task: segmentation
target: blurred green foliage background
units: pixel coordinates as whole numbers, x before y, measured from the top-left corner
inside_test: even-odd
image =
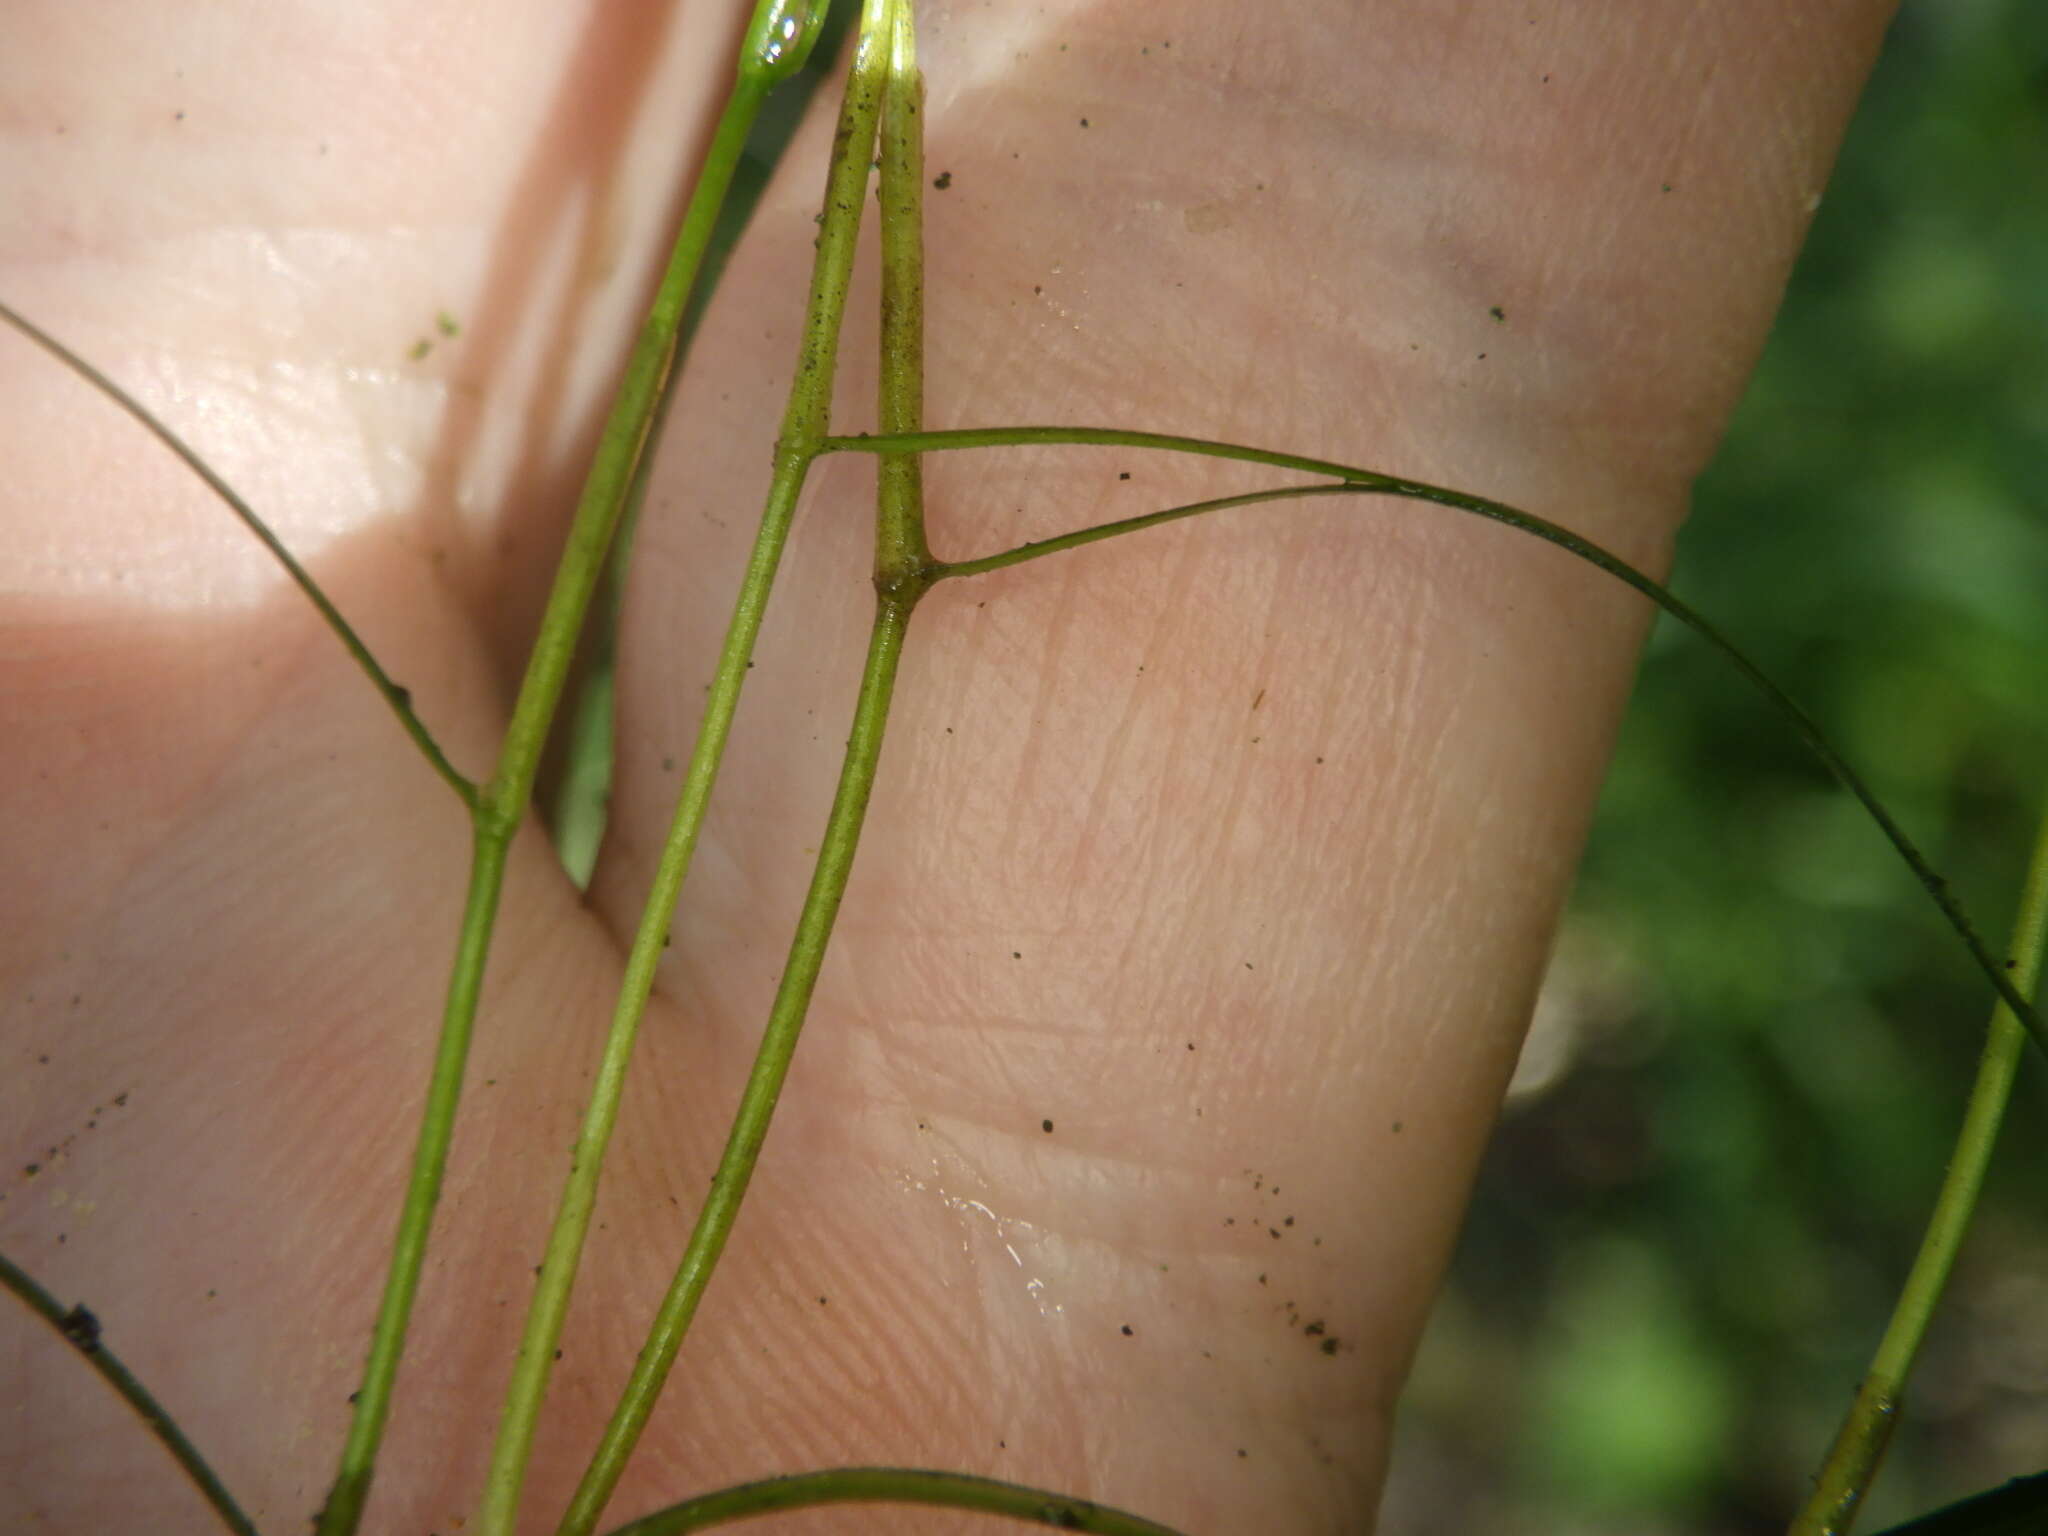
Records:
[[[1445,1532],[1739,1536],[1784,1530],[1874,1347],[1944,1167],[1990,1007],[1990,992],[1873,827],[1724,663],[1666,621],[1655,633],[1535,1034],[1404,1408],[1382,1536]],[[1814,227],[1765,361],[1682,538],[1674,582],[1814,713],[1958,889],[1994,948],[2004,939],[2037,818],[2048,805],[2048,89],[2048,7],[2028,0],[1919,0],[1900,14]],[[2028,1060],[1979,1219],[1914,1379],[1904,1422],[1861,1529],[1880,1527],[2048,1463],[2048,1073]]]

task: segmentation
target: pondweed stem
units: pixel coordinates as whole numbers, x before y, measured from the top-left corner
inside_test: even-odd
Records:
[[[319,1536],[350,1536],[360,1522],[388,1412],[443,1176],[511,838],[526,813],[539,763],[596,585],[648,443],[652,418],[673,363],[681,321],[749,132],[769,89],[799,65],[810,41],[804,21],[773,0],[764,0],[747,37],[759,49],[764,25],[771,27],[772,57],[743,57],[653,301],[628,360],[573,521],[492,779],[477,792],[473,809],[475,832],[470,889],[427,1100],[384,1292],[341,1464],[318,1522]],[[796,31],[778,27],[777,18],[794,21]]]
[[[884,432],[914,432],[923,429],[924,336],[922,76],[917,67],[913,23],[908,2],[896,7],[881,121],[878,186],[881,278],[877,423]],[[932,562],[924,527],[921,456],[910,453],[880,455],[877,467],[877,519],[874,578],[884,596],[911,586],[911,601],[926,583]]]
[[[230,1536],[257,1536],[256,1528],[210,1466],[151,1392],[135,1377],[101,1338],[98,1320],[82,1305],[67,1308],[5,1256],[0,1254],[0,1287],[7,1289],[63,1336],[122,1398],[163,1445],[218,1516]]]
[[[1182,452],[1331,477],[1342,484],[1324,488],[1334,493],[1377,494],[1425,501],[1501,523],[1554,544],[1637,590],[1720,652],[1780,713],[1825,767],[1864,807],[1968,949],[1976,965],[2042,1051],[2048,1056],[2048,1025],[1985,946],[1961,904],[1874,793],[1832,745],[1815,721],[1716,627],[1660,583],[1596,543],[1537,516],[1482,497],[1320,459],[1181,435],[1074,426],[1018,426],[832,437],[823,446],[823,452],[859,451],[885,455],[1013,446],[1102,446]],[[1041,541],[988,560],[935,568],[934,578],[1028,560],[1224,505],[1245,505],[1245,498],[1227,498],[1114,522]]]
[[[850,867],[872,785],[910,606],[885,598],[871,635],[850,741],[815,870],[755,1060],[709,1193],[620,1400],[557,1532],[562,1536],[586,1536],[593,1531],[650,1416],[734,1224],[786,1078]]]
[[[409,691],[393,681],[331,600],[252,506],[188,443],[108,376],[9,306],[0,301],[0,317],[134,419],[162,443],[216,495],[274,557],[314,607],[388,705],[434,771],[452,788],[465,807],[475,811],[479,787],[454,767],[412,707]]]
[[[1099,1533],[1103,1536],[1179,1536],[1172,1528],[1120,1510],[1027,1487],[968,1475],[907,1468],[849,1467],[752,1482],[703,1494],[613,1529],[607,1536],[674,1536],[768,1513],[854,1501],[940,1506],[999,1516],[1062,1530]]]
[[[1951,1159],[1920,1247],[1885,1332],[1808,1499],[1789,1528],[1789,1536],[1846,1536],[1877,1472],[1901,1408],[1907,1379],[1973,1216],[2024,1049],[2024,1036],[2010,1008],[2001,998],[1992,1012],[1978,1071]],[[2044,947],[2048,942],[2048,806],[2043,809],[2010,943],[2013,982],[2030,997],[2036,992]]]
[[[709,1193],[614,1414],[558,1528],[562,1536],[585,1536],[595,1528],[656,1403],[737,1218],[788,1073],[847,882],[876,774],[905,631],[927,581],[920,484],[914,456],[885,467],[878,481],[876,568],[877,610],[841,772],[811,880],[761,1040]],[[802,355],[778,455],[778,491],[785,466],[794,470],[787,499],[772,494],[719,667],[736,699],[799,482],[825,433],[839,326],[878,125],[881,133],[883,248],[881,420],[914,428],[922,420],[921,201],[902,181],[921,172],[921,149],[916,140],[920,97],[908,5],[901,0],[871,0],[865,9],[833,154]],[[731,709],[708,704],[697,752],[707,795]],[[649,944],[648,986],[675,899],[658,881],[640,931]],[[668,845],[685,863],[704,807],[687,786]]]
[[[349,1536],[359,1523],[370,1487],[442,1182],[509,846],[509,835],[491,831],[480,818],[472,836],[472,861],[463,919],[412,1170],[364,1372],[340,1466],[318,1519],[318,1536]]]

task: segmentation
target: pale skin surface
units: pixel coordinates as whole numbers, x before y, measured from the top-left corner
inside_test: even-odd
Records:
[[[1550,549],[1443,512],[1359,501],[1235,513],[940,590],[919,611],[875,806],[832,960],[749,1207],[615,1516],[743,1477],[852,1461],[942,1465],[1059,1486],[1199,1531],[1352,1532],[1370,1521],[1396,1396],[1524,1023],[1628,683],[1645,607]],[[967,6],[925,17],[931,174],[931,424],[1118,423],[1285,447],[1456,485],[1545,513],[1656,569],[1754,357],[1889,9],[1883,4]],[[66,1300],[85,1300],[267,1529],[298,1530],[325,1491],[383,1267],[464,874],[464,821],[334,644],[223,514],[128,424],[21,344],[0,338],[6,463],[0,937],[0,1244]],[[275,519],[472,774],[488,761],[624,324],[721,81],[733,21],[715,6],[377,3],[346,7],[15,4],[0,59],[0,291],[139,391]],[[466,1107],[369,1530],[444,1531],[469,1511],[586,1074],[763,486],[821,175],[811,125],[705,331],[651,502],[625,629],[615,834],[584,905],[531,827],[517,847]],[[829,790],[865,618],[865,466],[826,463],[799,526],[641,1056],[535,1469],[534,1530],[558,1510],[673,1261],[767,1000]],[[0,1528],[202,1531],[208,1519],[154,1446],[44,1328],[0,1308]],[[1076,450],[934,464],[933,544],[955,556],[1272,477]],[[837,1511],[764,1529],[953,1531],[954,1518]],[[841,423],[866,425],[871,345],[849,334]]]

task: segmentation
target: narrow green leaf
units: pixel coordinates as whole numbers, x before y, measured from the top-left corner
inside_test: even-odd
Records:
[[[2048,1531],[2048,1471],[2014,1480],[1882,1532],[1878,1536],[2041,1536]]]
[[[908,1468],[849,1467],[768,1479],[709,1492],[612,1530],[607,1536],[674,1536],[764,1514],[844,1502],[892,1503],[957,1508],[1063,1530],[1098,1533],[1102,1536],[1178,1536],[1173,1528],[1111,1507],[1021,1485],[962,1474]]]

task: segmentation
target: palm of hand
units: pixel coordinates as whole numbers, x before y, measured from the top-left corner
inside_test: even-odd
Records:
[[[919,614],[870,826],[802,1051],[745,1216],[617,1511],[766,1472],[858,1461],[953,1466],[1072,1490],[1203,1529],[1355,1527],[1377,1487],[1387,1416],[1530,996],[1626,676],[1639,614],[1585,571],[1495,531],[1398,511],[1337,507],[1194,524],[938,590]],[[87,395],[17,350],[5,375],[20,476],[6,514],[24,572],[6,600],[10,700],[5,1123],[24,1173],[0,1207],[0,1238],[60,1294],[82,1296],[262,1521],[278,1527],[319,1502],[375,1305],[461,896],[463,819],[323,631],[195,491]],[[371,6],[317,38],[298,17],[146,58],[95,54],[61,7],[35,18],[56,65],[5,260],[10,296],[147,393],[302,550],[463,767],[485,771],[675,161],[714,105],[727,26],[692,9],[505,7],[487,40]],[[1441,43],[1450,23],[1413,15],[1370,35],[1395,86],[1371,107],[1317,91],[1331,40],[1273,19],[1270,54],[1240,48],[1230,17],[1124,12],[931,25],[931,322],[931,424],[1108,420],[1333,453],[1519,500],[1654,560],[1763,322],[1799,221],[1790,211],[1659,284],[1595,240],[1633,184],[1616,168],[1502,179],[1485,90],[1450,119],[1397,66]],[[813,123],[724,282],[650,497],[624,626],[613,835],[585,903],[531,828],[517,846],[467,1098],[370,1527],[432,1529],[470,1506],[568,1143],[762,485],[789,356],[823,138]],[[838,755],[865,616],[866,466],[829,460],[814,477],[640,1054],[535,1467],[534,1508],[559,1509],[688,1229],[777,970]],[[8,1433],[7,1524],[80,1530],[146,1509],[153,1530],[205,1528],[153,1448],[63,1351],[17,1317],[8,1338],[40,1409]],[[1258,481],[1146,458],[1037,452],[929,465],[934,545],[959,554]],[[1506,188],[1524,199],[1525,236],[1454,211],[1442,245],[1490,272],[1418,270],[1419,201]],[[1710,228],[1733,148],[1670,149],[1700,197],[1676,217]],[[1560,42],[1586,71],[1656,75],[1645,41]],[[1446,69],[1517,80],[1519,40],[1477,38]],[[839,422],[864,425],[872,344],[848,336]],[[1724,326],[1713,345],[1643,334],[1638,306]],[[1611,266],[1598,302],[1551,274],[1593,248]],[[1822,108],[1803,162],[1773,174],[1816,181],[1836,124]],[[1425,122],[1442,163],[1418,178],[1402,132]],[[465,332],[407,356],[444,308]]]

